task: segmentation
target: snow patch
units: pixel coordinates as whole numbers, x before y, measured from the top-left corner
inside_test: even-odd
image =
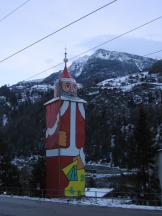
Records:
[[[121,208],[134,209],[153,210],[158,210],[162,211],[162,206],[150,206],[140,205],[130,204],[131,200],[127,199],[117,198],[109,198],[111,199],[103,198],[75,198],[52,198],[53,199],[45,198],[40,198],[24,196],[3,195],[2,195],[0,195],[1,198],[9,198],[18,199],[29,200],[46,202],[50,202],[62,204],[78,205],[93,206],[110,207]]]
[[[2,119],[2,124],[4,128],[8,123],[8,118],[6,114],[3,114]]]
[[[32,86],[31,90],[37,90],[41,92],[46,92],[50,90],[48,89],[52,89],[55,88],[51,85],[44,84],[40,85],[36,85]]]
[[[86,188],[85,193],[86,197],[103,197],[110,192],[113,191],[113,188]]]
[[[97,84],[97,86],[103,89],[105,88],[108,89],[118,89],[124,92],[126,92],[130,91],[136,86],[148,83],[148,84],[153,85],[154,89],[155,88],[161,89],[162,87],[162,83],[158,83],[152,82],[152,79],[148,73],[149,72],[139,72],[141,73],[137,73],[120,77],[115,78],[107,79]]]
[[[99,91],[93,91],[95,92],[91,92],[86,95],[90,95],[88,96],[99,94]]]
[[[114,61],[114,60],[122,62],[130,63],[135,64],[140,71],[141,71],[149,66],[151,62],[153,63],[156,61],[150,58],[126,53],[114,51],[111,51],[102,49],[98,49],[91,57],[92,58],[98,58],[106,60]]]
[[[86,63],[89,57],[90,56],[86,55],[82,57],[73,62],[69,68],[69,70],[72,74],[72,76],[73,74],[76,78],[80,76],[83,70],[84,66]]]

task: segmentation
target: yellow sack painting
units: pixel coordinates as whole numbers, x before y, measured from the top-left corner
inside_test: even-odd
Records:
[[[85,194],[85,173],[84,166],[79,156],[78,156],[73,159],[75,160],[63,169],[64,174],[65,174],[69,181],[68,186],[65,188],[64,193],[65,196],[84,196]]]

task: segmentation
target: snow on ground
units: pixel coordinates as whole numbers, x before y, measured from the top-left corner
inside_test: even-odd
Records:
[[[31,90],[37,89],[36,90],[43,92],[46,92],[50,90],[51,89],[53,89],[53,86],[48,84],[38,84],[40,85],[37,84],[33,86],[32,85]]]
[[[140,72],[142,73],[137,73],[128,75],[115,78],[112,78],[104,80],[103,81],[98,83],[97,86],[102,88],[102,89],[106,88],[107,89],[118,89],[124,92],[131,91],[134,87],[139,85],[146,84],[146,83],[151,85],[156,89],[162,89],[162,83],[158,81],[158,78],[151,75],[150,76],[148,72]],[[155,81],[156,79],[156,83]]]
[[[111,165],[112,164],[108,163],[97,162],[90,161],[85,164],[87,165],[99,166],[104,167],[111,167]]]
[[[131,201],[130,200],[113,198],[109,199],[103,198],[66,198],[51,198],[53,199],[45,198],[40,198],[24,196],[20,196],[4,195],[0,195],[0,197],[9,197],[29,200],[46,202],[50,202],[62,204],[66,204],[81,205],[87,205],[85,206],[92,205],[103,207],[109,207],[124,208],[135,209],[154,210],[161,210],[162,212],[162,206],[150,206],[140,205],[130,204]]]
[[[100,93],[98,92],[100,91],[93,91],[95,92],[91,92],[86,95],[90,95],[88,96],[93,95]]]
[[[105,86],[107,84],[111,83],[113,87],[114,86],[121,85],[121,82],[126,82],[128,79],[129,75],[125,75],[127,76],[117,77],[119,78],[113,78],[107,79],[97,84],[99,86]]]
[[[33,156],[25,157],[15,157],[11,162],[12,165],[14,165],[20,170],[25,167],[27,166],[31,166],[35,164],[41,156],[37,155],[31,155]]]
[[[0,101],[5,102],[6,102],[6,97],[4,96],[0,96]]]
[[[86,171],[87,169],[86,176],[89,177],[93,177],[93,179],[97,179],[110,178],[120,176],[129,176],[133,175],[137,173],[137,171],[136,169],[128,170],[126,168],[112,167],[111,163],[105,163],[95,162],[89,161],[86,165]]]
[[[94,173],[96,174],[91,173],[87,173],[87,176],[90,176],[94,178],[94,179],[109,178],[115,177],[123,175],[126,176],[130,176],[136,174],[136,172],[124,172],[120,173],[109,174],[99,173]]]
[[[125,172],[128,170],[126,168],[122,168],[122,169],[118,166],[114,166],[116,167],[112,166],[112,164],[111,163],[101,162],[99,161],[97,162],[90,161],[85,164],[88,166],[101,167],[101,168],[104,167],[110,168],[114,168],[124,171]],[[134,171],[136,171],[135,169]]]
[[[6,114],[3,114],[2,119],[2,125],[5,127],[8,123],[8,118]]]
[[[154,89],[158,89],[162,90],[162,83],[152,83],[150,84],[154,85]]]
[[[133,77],[134,76],[136,75],[132,75],[132,79],[132,81],[130,82],[130,76],[128,75],[126,76],[115,78],[108,79],[101,82],[97,84],[99,86],[103,88],[112,89],[116,88],[121,90],[124,91],[130,91],[136,86],[140,84],[142,84],[142,82],[140,82],[137,78]],[[130,83],[132,82],[134,83]]]
[[[86,188],[85,193],[86,197],[103,197],[108,193],[114,190],[112,189],[114,188]]]

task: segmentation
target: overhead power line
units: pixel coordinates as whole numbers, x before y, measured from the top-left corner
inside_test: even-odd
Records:
[[[6,19],[17,11],[24,6],[29,2],[32,0],[27,0],[25,1],[17,7],[5,15],[1,18],[0,17],[0,22],[4,21]]]
[[[159,50],[152,52],[148,53],[142,56],[148,56],[158,53],[162,52],[162,48],[161,50]]]
[[[147,22],[134,28],[119,35],[114,37],[113,38],[106,41],[100,44],[85,51],[78,55],[78,58],[81,54],[82,55],[93,50],[106,44],[111,42],[124,36],[143,27],[152,23],[160,19],[162,19],[162,16],[160,16]],[[75,59],[77,57],[76,55]]]
[[[131,29],[128,31],[127,31],[104,42],[99,44],[98,45],[91,48],[82,52],[79,54],[70,58],[69,59],[69,60],[73,60],[91,51],[104,45],[109,43],[122,37],[132,32],[144,27],[145,26],[150,24],[162,18],[162,16],[160,16],[147,22],[143,24]],[[57,64],[46,69],[27,78],[26,80],[29,80],[50,70],[62,65],[63,63],[61,62]],[[145,54],[148,55],[155,54],[153,53],[147,53],[149,54]],[[157,53],[162,51],[162,50],[158,51],[155,52]]]
[[[63,65],[63,62],[61,62],[57,64],[46,69],[42,70],[42,71],[35,74],[25,79],[24,81],[27,80],[29,80],[33,78],[46,72],[50,70],[58,67],[59,66]],[[72,58],[73,58],[73,57],[72,56]],[[71,59],[70,58],[70,60],[71,60]]]
[[[119,0],[114,0],[98,8],[83,16],[79,18],[64,26],[49,34],[30,44],[23,48],[15,52],[0,60],[0,64],[1,63],[9,59],[31,47],[50,37],[59,32],[80,21],[93,14],[99,11],[112,4],[116,2],[117,1]]]

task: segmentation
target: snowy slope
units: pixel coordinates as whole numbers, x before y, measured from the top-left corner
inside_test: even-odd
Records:
[[[147,72],[140,72],[142,73],[137,73],[120,77],[116,78],[107,79],[103,81],[98,83],[97,86],[102,87],[100,88],[114,89],[118,89],[122,91],[130,91],[136,86],[143,85],[141,84],[146,84],[146,83],[150,85],[152,89],[162,89],[162,83],[158,81],[158,77],[153,76],[151,75]]]
[[[70,67],[69,66],[69,70],[73,76],[74,75],[77,79],[78,76],[80,76],[83,70],[84,66],[86,63],[89,57],[90,56],[84,55],[86,56],[81,57],[72,63]]]
[[[106,60],[112,61],[116,60],[121,62],[134,63],[138,68],[141,71],[151,65],[150,64],[150,63],[154,63],[155,61],[154,59],[146,57],[135,55],[127,53],[121,52],[111,51],[102,49],[98,49],[91,57],[92,58],[98,58]]]

